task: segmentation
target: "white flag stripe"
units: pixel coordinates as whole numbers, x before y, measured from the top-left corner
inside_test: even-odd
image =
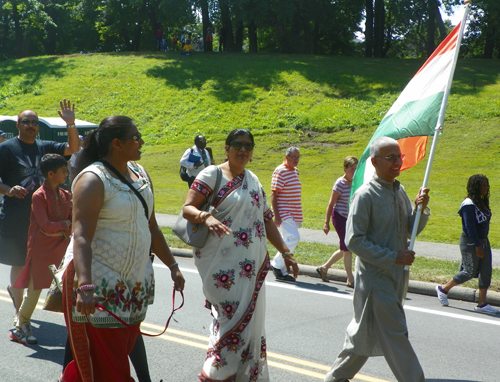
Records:
[[[446,89],[447,84],[452,67],[455,50],[452,50],[438,56],[428,63],[424,69],[410,81],[399,97],[390,109],[384,118],[396,113],[404,104],[426,98],[440,92],[444,93]]]

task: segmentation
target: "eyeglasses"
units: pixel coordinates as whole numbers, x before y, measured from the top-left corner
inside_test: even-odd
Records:
[[[243,148],[241,147],[244,147],[246,151],[252,151],[255,146],[254,143],[248,142],[242,143],[244,142],[236,141],[232,141],[230,144],[234,149],[239,150]]]
[[[288,157],[293,160],[299,160],[300,158],[300,156],[291,156],[289,155]]]
[[[399,154],[401,155],[393,155],[382,157],[376,156],[379,158],[381,158],[387,160],[389,162],[394,163],[399,159],[404,160],[405,156],[404,154]]]
[[[25,125],[29,126],[27,125],[37,126],[39,125],[39,121],[37,120],[23,120],[22,119],[21,124]]]
[[[135,141],[137,141],[141,140],[142,136],[142,134],[138,132],[139,133],[136,133],[130,136],[128,136],[122,139],[122,140],[126,140],[131,139]]]

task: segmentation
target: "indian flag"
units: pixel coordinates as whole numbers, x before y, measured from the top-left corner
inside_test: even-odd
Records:
[[[425,155],[428,137],[433,136],[437,125],[444,97],[451,84],[452,76],[455,66],[455,56],[461,24],[460,22],[428,59],[408,84],[380,123],[359,161],[352,185],[352,193],[363,184],[370,181],[375,171],[370,159],[369,148],[373,141],[383,135],[397,140],[402,152],[405,156],[401,171],[415,166]]]

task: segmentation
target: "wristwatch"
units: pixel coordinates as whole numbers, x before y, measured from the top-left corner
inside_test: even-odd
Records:
[[[76,128],[76,126],[74,122],[73,124],[67,125],[67,128]]]

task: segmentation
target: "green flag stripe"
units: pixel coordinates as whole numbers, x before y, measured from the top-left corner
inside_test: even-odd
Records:
[[[369,158],[369,147],[374,140],[382,136],[390,137],[396,140],[417,136],[433,136],[435,130],[444,93],[441,92],[420,100],[410,102],[404,105],[395,113],[384,118],[374,133],[360,159],[353,180],[351,191],[351,195],[363,184],[366,165],[366,162]]]

